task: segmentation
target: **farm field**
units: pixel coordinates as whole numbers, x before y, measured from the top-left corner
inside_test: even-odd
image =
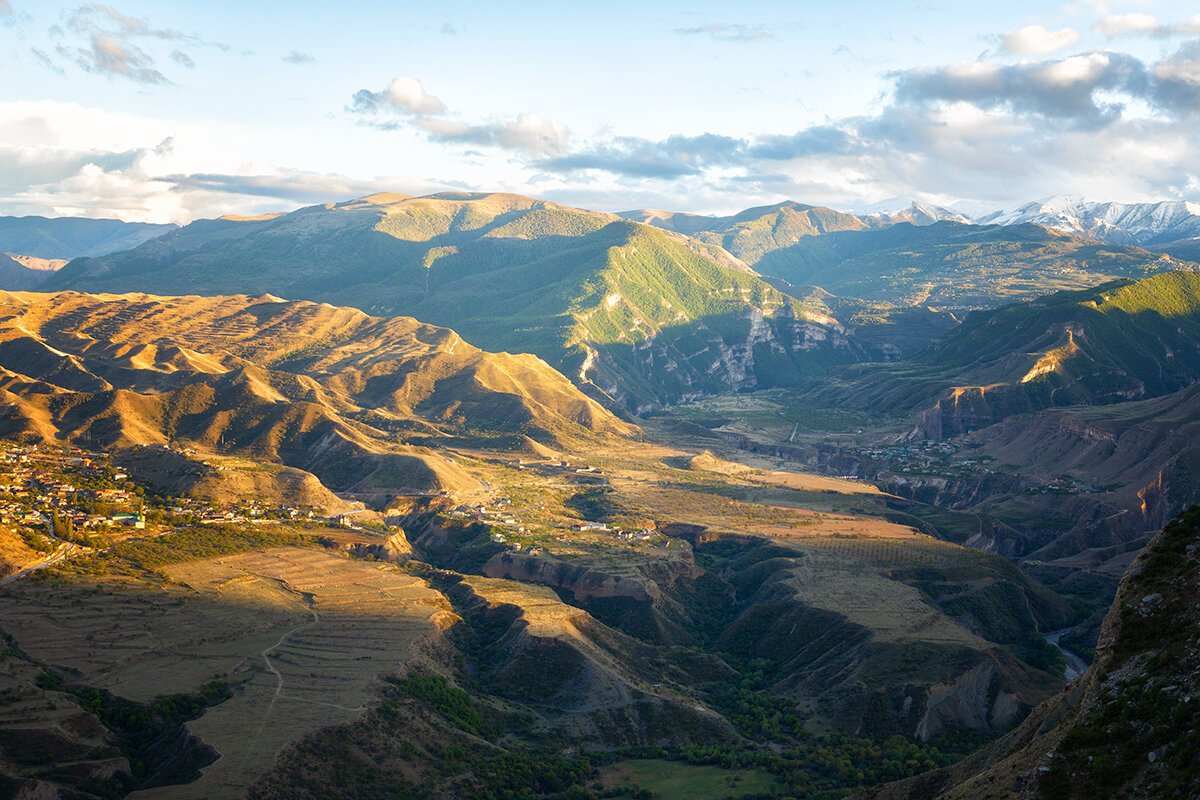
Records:
[[[652,796],[666,800],[722,800],[729,797],[738,798],[748,795],[768,794],[779,791],[778,782],[764,770],[752,769],[729,770],[720,767],[695,765],[658,759],[635,759],[616,763],[601,770],[601,782],[608,788],[616,789],[627,788],[631,794],[639,789],[655,792]]]

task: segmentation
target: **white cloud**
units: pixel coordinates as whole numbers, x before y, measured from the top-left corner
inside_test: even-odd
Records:
[[[1200,34],[1200,14],[1197,14],[1182,22],[1170,24],[1162,23],[1152,15],[1140,13],[1119,14],[1103,17],[1093,25],[1093,31],[1110,39],[1125,36],[1150,36],[1160,38],[1176,36],[1188,36]]]
[[[470,124],[459,121],[436,118],[425,118],[418,121],[418,127],[429,135],[434,141],[455,142],[497,147],[521,152],[531,156],[553,156],[563,154],[567,148],[569,133],[565,125],[555,120],[545,118],[533,113],[526,112],[518,115],[513,121],[479,124]]]
[[[682,35],[706,35],[717,41],[744,43],[750,43],[770,40],[775,38],[773,34],[763,26],[750,26],[734,23],[712,23],[704,25],[684,28],[676,28],[675,33]]]
[[[248,152],[255,135],[246,131],[117,113],[77,105],[43,102],[0,102],[0,214],[39,214],[111,217],[132,221],[184,223],[199,217],[213,217],[228,213],[252,214],[291,209],[303,204],[350,198],[384,190],[423,193],[445,187],[424,181],[401,177],[352,178],[245,160],[237,155]]]
[[[563,123],[531,112],[520,113],[514,119],[505,121],[468,122],[447,114],[446,106],[437,98],[427,93],[420,81],[410,77],[396,77],[382,93],[363,89],[355,93],[346,111],[362,116],[362,124],[386,130],[396,130],[409,125],[422,132],[432,141],[495,147],[541,157],[562,155],[567,150],[569,131]]]
[[[1181,88],[1186,92],[1188,87],[1195,89],[1200,88],[1200,44],[1194,44],[1180,49],[1177,53],[1155,65],[1153,72],[1156,78],[1165,85]]]
[[[360,113],[387,112],[396,112],[413,115],[434,115],[444,113],[447,107],[437,98],[427,93],[420,80],[411,77],[401,76],[393,79],[386,89],[376,93],[365,89],[359,91],[354,95],[351,110]]]
[[[1031,25],[1017,30],[1007,31],[1001,34],[1002,47],[1006,52],[1017,55],[1046,55],[1071,46],[1079,42],[1083,36],[1077,31],[1068,27],[1054,31],[1050,31],[1039,25]]]
[[[1111,39],[1122,35],[1153,34],[1164,28],[1160,22],[1152,15],[1141,13],[1129,13],[1125,14],[1111,15],[1102,18],[1093,25],[1093,31]]]
[[[185,68],[194,68],[194,60],[182,47],[213,47],[228,49],[225,45],[206,41],[195,35],[174,30],[154,28],[147,19],[126,15],[107,5],[81,5],[66,16],[65,29],[55,26],[50,33],[61,40],[53,50],[63,63],[72,63],[86,71],[149,85],[168,85],[172,83],[158,67],[157,58],[167,57]],[[45,52],[35,48],[32,52],[37,60],[49,68],[62,73],[62,68]],[[165,41],[176,45],[169,53],[155,52]]]
[[[1066,87],[1075,84],[1095,82],[1104,72],[1110,64],[1110,58],[1101,52],[1092,54],[1070,57],[1061,61],[1048,63],[1039,70],[1039,77],[1043,82],[1052,86]]]

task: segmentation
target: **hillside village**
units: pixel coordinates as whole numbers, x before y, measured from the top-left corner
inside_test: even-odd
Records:
[[[57,558],[76,552],[85,553],[133,538],[159,535],[181,525],[234,523],[268,525],[290,520],[319,522],[376,535],[397,529],[395,518],[383,517],[388,524],[381,529],[359,519],[363,507],[327,515],[319,508],[272,504],[251,495],[219,501],[185,495],[161,495],[148,490],[115,461],[112,453],[46,443],[32,444],[0,443],[0,525],[21,537],[30,548]],[[454,498],[444,491],[432,496],[447,504],[441,515],[449,524],[471,528],[500,549],[532,555],[548,554],[558,546],[572,551],[641,548],[656,550],[688,549],[686,543],[666,536],[651,526],[631,527],[584,519],[572,520],[545,514],[540,507],[523,508],[499,488],[490,487],[485,497],[449,507]],[[603,469],[551,459],[517,463],[516,468],[606,486]],[[138,445],[135,449],[154,448],[219,471],[230,467],[208,461],[191,448],[174,445]]]
[[[290,506],[273,507],[255,498],[242,498],[222,503],[186,496],[162,496],[151,493],[131,479],[128,473],[113,463],[112,453],[48,444],[27,445],[0,442],[0,525],[19,535],[34,549],[51,553],[62,541],[88,546],[98,534],[114,539],[129,531],[145,530],[147,522],[216,524],[230,522],[272,523],[282,519],[313,518],[315,509]]]

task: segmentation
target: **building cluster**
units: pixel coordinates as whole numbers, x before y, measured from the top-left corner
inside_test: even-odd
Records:
[[[970,458],[955,457],[961,447],[955,441],[935,440],[908,446],[878,446],[861,448],[851,451],[864,460],[883,463],[886,470],[899,475],[930,476],[952,479],[975,475],[993,475],[1003,473],[1003,468],[996,468],[993,459],[989,456]],[[1030,494],[1076,494],[1105,492],[1115,487],[1088,484],[1066,475],[1042,479],[1024,490]],[[977,442],[966,441],[962,446],[969,448],[979,446]]]
[[[511,498],[501,497],[482,504],[458,506],[445,513],[450,518],[489,526],[491,530],[489,537],[493,543],[504,545],[511,550],[535,554],[545,552],[544,547],[528,543],[529,528],[515,515]],[[600,534],[624,544],[648,544],[653,547],[668,548],[672,547],[672,540],[652,528],[625,529],[600,522],[581,521],[570,526],[569,530],[578,533]],[[552,541],[565,542],[570,539],[566,529],[549,528],[541,533]],[[525,537],[526,544],[513,540]]]
[[[110,525],[144,526],[144,518],[139,512],[140,498],[128,481],[128,475],[112,466],[108,453],[39,445],[37,446],[7,446],[0,456],[0,524],[10,525],[41,526],[55,519],[79,531]]]
[[[59,538],[66,538],[67,534],[88,534],[125,528],[145,529],[147,508],[141,492],[122,469],[114,466],[109,453],[45,444],[28,446],[0,444],[0,525],[32,527]],[[208,524],[235,522],[268,522],[283,519],[305,519],[314,517],[313,509],[284,506],[279,508],[252,498],[220,505],[196,498],[178,496],[167,499],[169,511]],[[189,455],[190,451],[174,450],[181,455]],[[51,529],[55,520],[61,529]]]

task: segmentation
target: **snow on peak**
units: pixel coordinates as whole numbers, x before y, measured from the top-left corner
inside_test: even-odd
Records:
[[[1010,211],[996,212],[976,219],[977,222],[1004,225],[1035,223],[1052,229],[1116,244],[1157,244],[1200,237],[1200,204],[1183,201],[1165,201],[1146,203],[1091,202],[1077,197],[1055,196],[1025,204]]]

